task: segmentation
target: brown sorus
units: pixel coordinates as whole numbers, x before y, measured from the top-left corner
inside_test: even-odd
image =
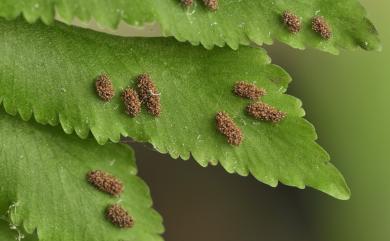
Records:
[[[149,113],[155,116],[159,116],[161,112],[160,94],[159,94],[157,89],[150,76],[150,75],[146,74],[142,74],[138,76],[137,81],[138,92],[141,100],[146,106]]]
[[[134,221],[133,219],[123,207],[118,204],[115,204],[108,206],[106,210],[106,217],[111,223],[120,228],[130,228],[134,225]]]
[[[126,109],[126,113],[132,117],[134,117],[138,115],[140,113],[141,109],[141,102],[139,98],[138,93],[133,89],[129,87],[125,89],[122,94],[122,99],[124,103]]]
[[[227,140],[229,144],[233,145],[238,146],[242,143],[243,139],[243,135],[240,129],[229,116],[226,112],[218,112],[216,116],[216,125],[218,130],[227,137]]]
[[[143,101],[148,98],[153,94],[155,94],[157,93],[157,89],[151,78],[149,74],[145,73],[140,75],[137,78],[137,82],[138,92],[141,99]]]
[[[247,106],[247,113],[253,117],[260,120],[269,121],[273,123],[277,123],[281,121],[281,120],[285,118],[286,114],[267,104],[261,102],[257,102],[251,104]]]
[[[252,84],[242,81],[238,82],[234,85],[234,87],[233,92],[238,96],[242,97],[243,98],[247,98],[253,100],[255,100],[265,95],[266,95],[266,90],[262,88],[260,88],[253,84]]]
[[[293,13],[289,11],[285,11],[282,16],[284,24],[287,26],[288,30],[292,33],[298,33],[301,29],[302,25],[301,21],[299,17]]]
[[[158,95],[153,95],[149,97],[145,104],[147,104],[146,105],[148,112],[154,116],[159,116],[161,112],[160,96]]]
[[[218,5],[218,0],[203,0],[203,1],[206,6],[207,7],[212,11],[216,11],[218,9],[219,3]]]
[[[115,196],[119,196],[123,191],[124,188],[122,183],[115,177],[105,172],[98,170],[94,171],[90,171],[87,175],[87,179],[90,184],[94,186],[101,191],[108,193]]]
[[[188,7],[192,5],[193,4],[193,0],[181,0],[181,2],[184,6]]]
[[[99,76],[98,77],[95,84],[97,93],[100,98],[105,101],[109,101],[114,97],[115,93],[115,91],[112,83],[110,79],[106,74],[103,74]]]
[[[322,38],[327,40],[331,38],[332,36],[332,30],[331,28],[323,16],[317,16],[313,18],[312,23],[312,29],[316,32],[320,34]]]

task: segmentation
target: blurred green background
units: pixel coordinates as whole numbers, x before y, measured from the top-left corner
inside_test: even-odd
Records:
[[[311,189],[302,191],[282,186],[274,189],[255,181],[252,177],[244,178],[224,172],[221,167],[201,168],[193,161],[174,160],[155,152],[150,148],[141,144],[135,144],[140,173],[150,185],[156,208],[163,214],[167,231],[165,235],[167,241],[337,241],[390,241],[390,183],[387,179],[390,174],[390,107],[390,14],[390,0],[366,0],[362,2],[367,9],[369,17],[376,25],[380,33],[384,48],[383,52],[366,52],[362,50],[351,52],[343,51],[338,57],[314,50],[299,51],[280,44],[266,47],[275,64],[281,65],[291,74],[294,80],[289,89],[289,93],[302,99],[309,120],[316,126],[319,137],[319,143],[332,155],[332,161],[344,174],[352,190],[352,199],[348,201],[339,201]],[[155,36],[158,30],[154,25],[140,32],[143,36]],[[130,30],[124,26],[121,32]]]
[[[367,9],[369,18],[373,20],[377,27],[383,43],[383,52],[379,53],[359,51],[355,52],[342,52],[339,57],[323,54],[317,51],[292,51],[287,47],[270,49],[270,53],[276,63],[280,64],[288,70],[295,80],[290,88],[289,92],[301,98],[307,111],[307,118],[314,123],[320,138],[319,142],[330,152],[333,161],[343,172],[352,190],[352,199],[344,203],[317,195],[303,194],[302,205],[311,206],[307,216],[314,225],[317,240],[348,241],[390,241],[390,187],[388,178],[390,174],[390,63],[390,0],[366,0],[362,2]]]

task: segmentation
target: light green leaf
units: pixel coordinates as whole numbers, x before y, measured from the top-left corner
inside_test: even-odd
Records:
[[[275,187],[280,180],[284,184],[304,188],[306,184],[341,199],[348,199],[349,191],[342,176],[330,162],[327,153],[314,141],[317,137],[313,126],[303,119],[304,112],[298,99],[284,93],[290,78],[281,68],[271,64],[264,50],[244,47],[237,51],[222,47],[211,51],[163,38],[122,38],[59,24],[49,27],[42,24],[30,25],[21,21],[10,22],[2,21],[0,25],[0,55],[0,98],[7,112],[14,115],[18,113],[27,121],[33,114],[38,123],[56,125],[61,124],[66,133],[76,132],[81,138],[86,138],[90,131],[99,143],[104,144],[108,139],[118,143],[121,135],[131,137],[136,140],[150,142],[158,151],[169,154],[175,158],[189,159],[190,154],[203,166],[219,163],[229,172],[246,176],[250,172],[259,180]],[[160,118],[155,118],[144,112],[135,119],[126,115],[120,96],[121,90],[133,83],[136,76],[145,72],[150,72],[161,94],[162,112]],[[232,87],[237,80],[246,80],[255,83],[269,91],[263,100],[287,113],[287,118],[278,125],[253,120],[243,112],[249,102],[232,95]],[[224,137],[215,130],[215,114],[220,111],[227,111],[243,130],[245,140],[239,148],[228,145]],[[103,72],[107,73],[112,79],[118,95],[109,103],[102,102],[97,96],[94,89],[95,78]]]
[[[82,140],[74,136],[67,136],[60,129],[42,126],[31,122],[25,122],[10,116],[0,111],[0,206],[1,214],[7,216],[13,225],[28,233],[32,233],[36,230],[40,241],[72,241],[76,240],[95,241],[112,241],[129,240],[152,241],[162,240],[159,235],[163,230],[161,217],[151,207],[152,203],[148,189],[141,179],[135,176],[136,170],[133,154],[129,147],[119,144],[98,145],[94,140]],[[112,174],[119,178],[126,187],[121,197],[115,198],[98,191],[87,182],[86,175],[90,170],[102,170]],[[119,203],[128,210],[135,220],[135,225],[132,229],[121,230],[107,221],[104,215],[107,205]]]
[[[33,22],[40,18],[47,23],[52,23],[56,13],[69,23],[76,17],[84,21],[95,19],[99,24],[115,28],[121,20],[132,25],[141,25],[152,22],[157,22],[161,27],[165,35],[172,35],[181,41],[188,41],[194,44],[201,44],[208,48],[215,45],[222,46],[226,44],[235,49],[241,44],[248,45],[251,41],[260,44],[271,44],[273,40],[277,40],[297,48],[314,47],[328,52],[337,53],[339,49],[354,49],[358,47],[369,50],[377,50],[381,48],[374,25],[366,17],[365,11],[357,0],[312,0],[296,1],[286,0],[282,1],[268,0],[219,0],[219,10],[211,13],[204,5],[201,0],[195,0],[194,6],[186,9],[180,4],[180,0],[134,0],[130,1],[116,0],[13,0],[1,0],[0,5],[0,16],[13,19],[22,13],[29,22]],[[328,41],[323,40],[311,30],[311,19],[316,15],[322,15],[329,21],[334,33],[334,37]],[[281,22],[281,15],[286,10],[294,11],[303,21],[303,29],[298,35],[290,34]]]

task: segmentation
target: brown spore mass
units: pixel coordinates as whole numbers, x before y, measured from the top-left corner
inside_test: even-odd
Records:
[[[219,5],[218,0],[203,0],[203,1],[207,8],[208,8],[212,11],[216,11],[217,10]]]
[[[332,30],[331,28],[323,16],[317,16],[313,18],[312,23],[312,29],[316,32],[320,34],[322,38],[327,40],[331,38],[332,36]]]
[[[256,100],[261,97],[265,95],[266,95],[266,90],[262,88],[257,87],[256,85],[252,84],[242,81],[238,82],[234,85],[233,91],[236,95],[241,97],[243,98],[247,98],[252,100]]]
[[[301,21],[299,17],[293,13],[289,11],[285,11],[282,16],[283,21],[286,26],[291,33],[296,33],[300,32],[302,25]]]
[[[122,183],[115,177],[105,172],[98,170],[94,171],[92,171],[88,172],[87,177],[88,182],[99,190],[103,192],[105,192],[114,196],[118,196],[122,193],[124,188]]]
[[[120,228],[129,228],[133,227],[134,223],[133,219],[128,213],[125,209],[118,204],[114,204],[107,207],[106,212],[106,217],[111,223]]]
[[[184,6],[188,7],[192,5],[193,4],[193,0],[181,0],[181,2]]]
[[[153,95],[148,98],[148,101],[145,102],[148,112],[154,116],[159,116],[161,112],[161,108],[160,97],[159,95]]]
[[[277,123],[284,119],[286,115],[285,113],[280,111],[273,107],[265,103],[259,102],[255,103],[253,103],[247,106],[247,112],[248,114],[256,119],[264,120],[265,121],[269,121],[273,123]]]
[[[143,104],[144,102],[147,108],[148,112],[154,116],[159,116],[161,112],[161,108],[160,95],[157,89],[150,76],[150,75],[146,74],[142,74],[138,76],[137,81],[138,93]]]
[[[99,76],[98,77],[95,84],[97,93],[100,98],[105,101],[109,101],[114,97],[115,93],[115,91],[112,83],[110,79],[106,74],[103,74]]]
[[[132,117],[134,117],[138,115],[141,111],[141,102],[139,98],[138,93],[133,89],[129,87],[125,89],[122,94],[122,99],[124,103],[126,109],[126,113]]]
[[[218,112],[216,116],[216,125],[218,130],[227,137],[227,140],[229,144],[233,145],[238,146],[242,143],[243,139],[243,135],[241,130],[228,115],[227,113],[223,112]]]

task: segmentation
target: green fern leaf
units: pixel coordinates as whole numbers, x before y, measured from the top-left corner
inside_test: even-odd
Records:
[[[20,230],[15,226],[11,224],[9,224],[7,220],[1,220],[0,218],[0,240],[3,241],[38,241],[38,239],[34,233],[34,235],[26,234],[22,231],[24,230]]]
[[[105,146],[100,146],[93,140],[82,140],[74,136],[67,136],[57,128],[44,127],[35,123],[25,122],[10,116],[0,111],[0,184],[1,188],[0,199],[0,209],[2,217],[8,217],[11,226],[31,234],[36,230],[40,241],[72,241],[76,240],[95,241],[109,241],[130,240],[153,241],[162,240],[159,234],[163,232],[160,216],[151,207],[152,202],[147,187],[142,180],[135,176],[136,170],[133,153],[127,146],[116,144],[109,144]],[[116,198],[98,191],[87,182],[86,175],[90,170],[103,170],[116,176],[123,182],[125,189],[121,196]],[[118,202],[133,216],[135,223],[132,229],[121,230],[107,221],[104,214],[107,206]],[[0,229],[1,235],[10,235]]]
[[[220,163],[230,173],[245,175],[252,173],[258,180],[275,187],[280,180],[284,184],[304,188],[306,184],[341,199],[348,199],[349,191],[344,180],[335,167],[329,163],[329,155],[314,141],[317,137],[313,126],[303,119],[304,112],[298,99],[284,93],[290,78],[282,69],[269,63],[270,59],[262,49],[244,47],[237,51],[222,47],[211,51],[176,42],[172,39],[152,38],[123,38],[58,24],[52,27],[41,24],[30,25],[21,21],[9,22],[3,20],[0,24],[0,54],[0,100],[8,113],[14,115],[19,113],[24,120],[29,120],[33,114],[38,123],[56,125],[61,124],[66,133],[76,132],[81,138],[86,138],[91,131],[96,140],[103,145],[108,139],[118,143],[121,135],[131,137],[138,141],[149,141],[160,153],[168,153],[174,158],[189,159],[190,153],[201,166]],[[158,119],[144,112],[136,118],[130,118],[125,112],[120,96],[121,90],[133,84],[135,77],[147,71],[152,75],[161,94],[162,112]],[[269,92],[262,100],[287,113],[287,119],[276,125],[254,120],[246,115],[244,110],[249,101],[236,97],[232,92],[233,84],[239,80],[247,80],[264,88]],[[231,147],[223,136],[216,131],[215,116],[218,111],[226,111],[235,119],[245,136],[241,147]],[[105,103],[97,97],[94,87],[96,77],[104,72],[111,77],[117,94],[111,102]]]
[[[29,22],[33,22],[40,18],[47,23],[52,23],[56,13],[70,24],[75,17],[85,21],[95,19],[99,24],[115,28],[121,20],[132,25],[142,25],[146,23],[155,22],[159,23],[165,35],[172,35],[181,41],[188,41],[194,44],[201,44],[208,48],[215,45],[222,46],[226,44],[235,49],[241,44],[248,45],[251,41],[259,44],[272,44],[273,38],[297,48],[314,47],[328,52],[337,53],[339,49],[354,49],[358,47],[369,50],[377,50],[381,48],[376,31],[373,25],[366,17],[365,11],[357,0],[321,0],[289,1],[219,0],[219,10],[213,12],[209,11],[200,0],[194,1],[194,5],[188,9],[183,7],[180,0],[134,0],[130,1],[114,0],[109,1],[98,0],[2,0],[0,3],[0,16],[13,19],[22,14]],[[324,40],[311,30],[311,20],[317,14],[325,17],[333,29],[333,37],[329,40]],[[290,10],[302,18],[302,32],[292,35],[282,23],[281,16],[285,10]]]

